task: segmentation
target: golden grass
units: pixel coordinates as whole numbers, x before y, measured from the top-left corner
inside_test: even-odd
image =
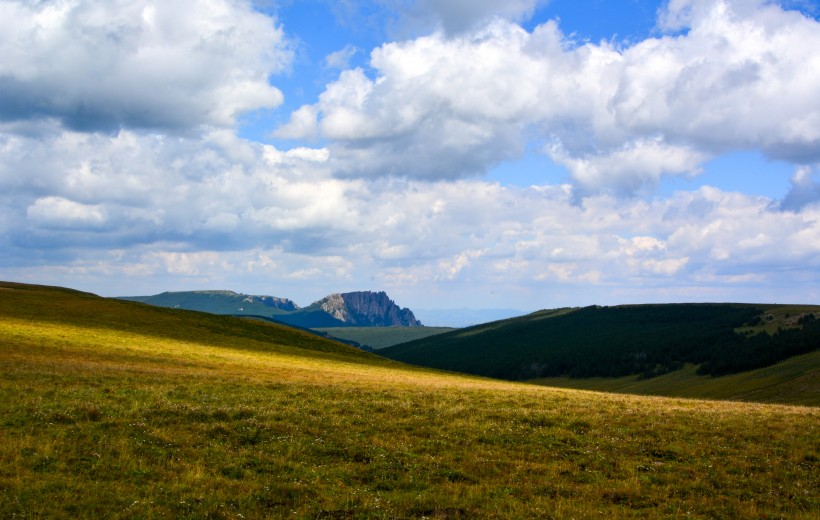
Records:
[[[37,297],[59,300],[64,313],[56,316],[29,294],[5,288],[0,308],[0,517],[101,518],[590,518],[595,517],[816,518],[820,511],[820,410],[812,408],[618,395],[501,382],[408,367],[301,334],[264,324],[126,304],[111,309],[108,300],[42,289]]]

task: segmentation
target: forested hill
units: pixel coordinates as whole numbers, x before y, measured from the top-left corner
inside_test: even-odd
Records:
[[[651,377],[679,369],[686,363],[699,364],[699,373],[717,376],[767,366],[796,355],[814,351],[820,346],[820,307],[740,304],[666,304],[662,305],[634,305],[610,307],[593,306],[583,308],[542,311],[525,316],[464,329],[390,347],[379,352],[386,357],[414,364],[511,380],[564,376],[577,377],[616,377],[635,374]]]

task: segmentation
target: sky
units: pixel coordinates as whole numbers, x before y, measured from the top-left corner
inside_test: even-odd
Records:
[[[384,289],[399,305],[420,308],[509,308],[525,310],[596,304],[709,301],[820,303],[820,4],[815,0],[620,0],[247,0],[110,0],[0,0],[0,279],[70,287],[106,296],[155,294],[164,291],[218,289],[287,297],[304,306],[332,292]]]

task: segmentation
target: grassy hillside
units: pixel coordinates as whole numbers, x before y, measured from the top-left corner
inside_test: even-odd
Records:
[[[698,373],[717,376],[765,367],[794,356],[820,349],[820,321],[814,315],[820,313],[820,307],[725,304],[676,304],[672,305],[639,305],[553,310],[442,334],[384,349],[379,353],[393,359],[438,368],[514,380],[565,376],[579,378],[637,375],[648,378],[678,370],[688,363],[699,365]]]
[[[634,394],[715,399],[722,399],[820,406],[820,351],[793,357],[771,366],[716,378],[697,374],[697,366],[689,365],[677,371],[645,380],[638,376],[627,376],[619,378],[547,378],[532,380],[533,383],[548,386]]]
[[[448,327],[329,327],[313,329],[327,334],[332,337],[356,342],[357,344],[370,347],[376,350],[402,343],[456,330]]]
[[[149,307],[70,291],[0,283],[0,517],[97,518],[564,518],[576,517],[816,518],[820,511],[820,409],[628,396],[549,388],[487,380],[402,366],[336,343],[261,322]]]

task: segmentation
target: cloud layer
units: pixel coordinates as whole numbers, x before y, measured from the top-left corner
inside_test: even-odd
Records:
[[[303,106],[277,134],[283,137],[304,138],[319,135],[329,140],[336,167],[343,174],[363,177],[390,175],[429,179],[453,179],[483,172],[499,162],[522,155],[526,143],[540,143],[544,153],[568,168],[576,182],[587,190],[630,192],[637,186],[655,183],[662,174],[695,175],[705,159],[733,150],[759,149],[770,157],[807,165],[820,161],[820,56],[820,23],[795,11],[759,2],[677,0],[669,3],[659,20],[665,35],[622,48],[608,43],[576,45],[564,36],[555,22],[548,22],[529,32],[503,18],[468,33],[452,36],[442,32],[408,41],[385,44],[371,52],[372,78],[361,69],[347,70],[328,86],[316,104]]]
[[[203,139],[169,138],[122,132],[115,138],[93,134],[63,133],[48,141],[22,137],[6,138],[4,149],[49,156],[51,160],[30,168],[21,177],[14,167],[0,170],[3,271],[22,275],[38,264],[40,276],[59,264],[59,275],[128,277],[129,283],[142,286],[177,275],[193,286],[225,284],[252,292],[257,283],[269,288],[299,283],[329,290],[386,287],[399,294],[421,287],[433,292],[459,286],[503,286],[535,299],[541,291],[570,291],[570,301],[596,289],[612,297],[631,287],[641,288],[644,299],[666,294],[671,301],[696,297],[719,286],[730,295],[734,285],[754,284],[762,294],[800,279],[811,280],[820,266],[820,206],[807,204],[798,212],[780,210],[773,200],[706,188],[665,199],[622,199],[601,193],[576,202],[571,185],[514,188],[473,180],[424,182],[407,180],[367,181],[335,178],[328,150],[302,148],[284,152],[267,145],[242,141],[228,131],[213,131]]]

